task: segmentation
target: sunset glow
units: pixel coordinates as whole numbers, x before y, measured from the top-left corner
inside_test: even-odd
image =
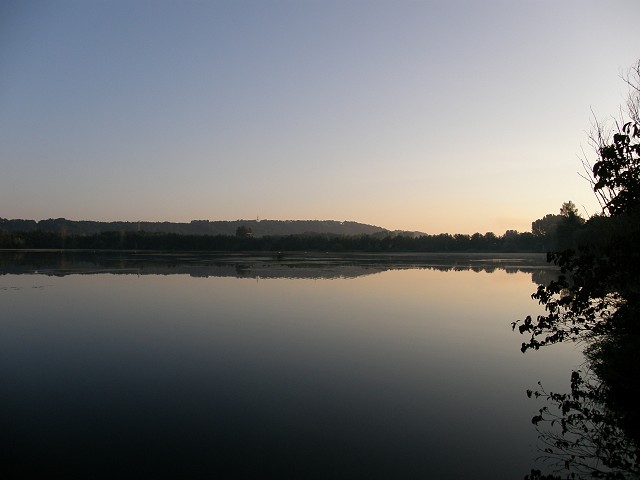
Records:
[[[94,2],[2,2],[0,18],[0,218],[177,221],[255,219],[324,219],[357,221],[389,228],[431,233],[528,231],[533,220],[558,211],[562,203],[571,199],[585,217],[600,210],[587,182],[580,177],[582,151],[593,158],[587,134],[594,116],[604,120],[624,102],[626,88],[619,76],[639,58],[636,22],[640,3],[632,1],[417,2],[403,1]]]

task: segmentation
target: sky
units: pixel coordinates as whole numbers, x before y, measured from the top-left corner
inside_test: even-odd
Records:
[[[265,219],[350,220],[396,229],[437,233],[529,231],[533,220],[559,211],[562,203],[572,199],[584,217],[601,211],[587,181],[580,177],[582,152],[592,161],[595,156],[587,138],[594,119],[605,120],[618,113],[628,91],[620,77],[640,58],[640,1],[559,1],[255,0],[219,1],[116,0],[4,1],[0,3],[0,218],[154,221]]]

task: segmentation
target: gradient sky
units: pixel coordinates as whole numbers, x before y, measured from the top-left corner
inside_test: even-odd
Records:
[[[533,220],[558,211],[562,203],[571,199],[585,215],[600,211],[587,182],[579,177],[581,149],[593,158],[587,137],[594,114],[601,120],[617,113],[628,91],[619,76],[640,58],[640,1],[366,1],[362,0],[148,1],[3,1],[0,5],[0,217],[40,219],[145,220],[325,219],[358,221],[395,229],[458,233],[528,231]]]

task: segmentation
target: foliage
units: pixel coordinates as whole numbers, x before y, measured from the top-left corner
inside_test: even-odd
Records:
[[[546,424],[548,428],[540,433],[545,459],[555,462],[556,472],[549,477],[534,469],[527,478],[561,478],[554,475],[564,469],[568,474],[567,478],[640,478],[640,425],[637,403],[640,393],[638,373],[640,337],[640,171],[640,121],[637,108],[640,104],[640,63],[634,68],[636,83],[628,83],[632,87],[630,121],[617,123],[621,127],[610,137],[601,126],[591,138],[596,139],[598,159],[588,172],[591,185],[603,208],[602,214],[593,217],[581,227],[575,206],[564,204],[560,214],[575,225],[572,235],[574,245],[564,250],[548,253],[548,260],[560,268],[559,277],[545,285],[540,285],[532,297],[545,307],[545,314],[513,322],[512,328],[530,336],[528,341],[522,343],[522,352],[569,340],[583,340],[588,346],[586,353],[592,373],[585,377],[574,371],[571,378],[571,392],[567,394],[548,393],[543,389],[527,394],[546,399],[553,407],[544,406],[532,420],[535,425]]]
[[[559,267],[561,274],[557,280],[539,287],[532,297],[544,305],[546,312],[535,320],[529,315],[521,322],[514,322],[512,326],[522,334],[527,333],[531,335],[529,341],[522,344],[522,352],[530,348],[537,349],[544,345],[579,339],[586,333],[590,336],[610,333],[614,329],[639,327],[636,321],[634,326],[627,321],[626,309],[638,302],[640,279],[640,258],[637,245],[640,245],[640,215],[637,204],[637,194],[628,191],[637,188],[639,170],[635,170],[635,178],[626,175],[630,170],[624,169],[624,181],[608,178],[616,172],[611,168],[603,169],[601,160],[594,165],[594,176],[597,181],[595,185],[617,185],[617,192],[606,205],[610,216],[598,216],[584,226],[587,232],[602,232],[604,223],[608,235],[600,237],[587,234],[583,244],[574,249],[548,253],[548,260]],[[610,151],[604,146],[601,151]]]
[[[247,238],[253,235],[252,231],[253,230],[245,225],[241,225],[237,227],[235,234],[236,237],[241,238]]]
[[[580,216],[576,206],[572,201],[569,201],[562,204],[560,211],[560,216],[571,219],[576,218],[580,218]]]
[[[40,231],[50,233],[60,233],[64,231],[68,234],[83,235],[93,235],[105,232],[141,232],[189,235],[234,235],[238,227],[243,226],[250,228],[255,235],[289,235],[302,234],[310,232],[349,235],[366,235],[389,234],[390,232],[377,226],[347,221],[342,222],[326,220],[246,220],[224,221],[194,220],[188,223],[170,222],[149,222],[145,221],[133,222],[118,221],[114,222],[84,221],[71,220],[63,218],[40,220],[41,221],[0,218],[0,229],[9,232],[27,232]]]
[[[620,414],[606,407],[607,388],[591,375],[574,370],[571,375],[571,393],[562,393],[546,392],[540,383],[540,390],[527,390],[527,396],[545,399],[550,405],[542,407],[532,421],[538,431],[543,453],[541,458],[555,474],[571,468],[570,478],[579,478],[583,476],[594,478],[616,479],[637,478],[640,474],[640,450],[634,443],[630,442],[621,427]],[[529,478],[561,478],[556,476],[542,476],[540,472],[533,471]]]
[[[520,233],[510,230],[500,237],[492,233],[468,235],[460,234],[453,235],[447,234],[413,236],[393,234],[375,235],[302,234],[296,235],[250,235],[250,228],[239,226],[235,235],[192,235],[169,233],[119,231],[103,232],[89,235],[67,234],[38,231],[14,232],[0,231],[0,248],[11,249],[92,249],[144,250],[261,251],[322,251],[345,252],[542,252],[540,243],[530,232]]]
[[[631,121],[626,122],[611,137],[605,136],[605,129],[599,125],[592,137],[598,141],[597,150],[598,158],[590,171],[594,193],[603,201],[603,214],[590,219],[585,226],[586,233],[577,248],[547,254],[548,260],[561,268],[561,274],[557,281],[539,287],[533,295],[545,308],[547,313],[534,320],[529,316],[521,322],[513,322],[513,328],[518,327],[519,332],[532,334],[530,340],[522,345],[523,352],[530,348],[537,349],[541,346],[581,337],[585,333],[594,335],[611,333],[613,329],[637,328],[637,322],[628,322],[627,309],[638,303],[640,279],[638,246],[640,242],[640,123],[637,110],[630,110]],[[626,81],[633,87],[628,105],[640,105],[640,61],[632,71],[636,73],[636,84]],[[561,207],[561,216],[577,225],[581,222],[572,201]]]
[[[561,220],[561,215],[547,214],[543,218],[535,220],[532,224],[532,235],[539,237],[545,237],[554,235],[558,225]]]
[[[600,147],[600,160],[593,165],[593,173],[596,180],[594,187],[596,191],[606,192],[605,209],[612,215],[637,212],[640,205],[640,125],[628,121],[617,134],[613,134],[613,143]]]
[[[532,234],[545,246],[547,251],[554,250],[558,251],[575,247],[577,243],[576,238],[581,228],[585,223],[584,219],[579,213],[575,205],[572,201],[567,201],[561,206],[559,214],[555,215],[551,214],[547,214],[542,218],[532,222]]]

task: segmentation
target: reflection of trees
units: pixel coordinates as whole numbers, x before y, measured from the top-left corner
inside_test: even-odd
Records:
[[[570,478],[580,478],[584,477],[614,479],[640,478],[640,451],[634,441],[629,436],[627,428],[631,426],[626,417],[628,411],[611,408],[611,391],[613,387],[602,381],[592,373],[584,374],[574,371],[571,376],[571,393],[546,392],[542,386],[536,391],[527,391],[527,395],[544,398],[547,403],[532,420],[538,430],[541,450],[541,459],[553,473],[544,475],[538,470],[533,470],[527,478],[554,479],[563,478],[556,475],[562,472],[569,472]]]
[[[250,265],[242,264],[236,264],[235,266],[235,270],[238,277],[245,277],[249,275],[252,267]]]
[[[532,282],[539,285],[548,285],[552,281],[556,281],[559,273],[557,270],[547,269],[539,269],[532,272]]]
[[[588,368],[586,372],[572,371],[569,393],[546,392],[542,385],[538,391],[527,391],[528,395],[544,399],[547,403],[532,420],[539,433],[541,458],[553,473],[546,476],[534,469],[528,479],[584,478],[627,479],[640,478],[640,410],[637,403],[640,398],[640,381],[638,369],[640,362],[640,336],[635,328],[628,330],[623,325],[637,324],[639,310],[628,303],[617,316],[619,327],[605,334],[588,336],[585,352]],[[556,476],[562,472],[576,476],[570,477]]]
[[[492,273],[499,269],[512,273],[531,273],[532,277],[541,275],[541,270],[548,269],[541,256],[534,255],[527,257],[515,256],[439,255],[405,255],[371,254],[362,255],[298,254],[215,254],[182,252],[178,253],[57,251],[22,251],[18,252],[0,252],[0,274],[29,274],[38,273],[55,275],[78,274],[90,274],[100,272],[167,275],[176,274],[187,274],[197,277],[224,277],[233,276],[246,278],[351,278],[396,269],[426,269],[444,272],[457,271],[467,271]]]

